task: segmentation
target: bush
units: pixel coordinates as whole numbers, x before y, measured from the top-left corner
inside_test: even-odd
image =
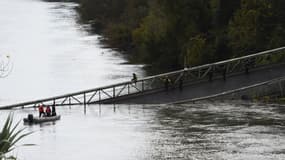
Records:
[[[14,149],[15,149],[16,143],[26,136],[30,134],[31,134],[31,132],[23,134],[23,132],[25,128],[18,130],[17,131],[18,124],[19,126],[20,120],[16,125],[12,126],[13,120],[13,116],[10,114],[7,118],[2,129],[0,133],[0,160],[14,160],[17,158],[13,156],[6,157],[8,156],[6,154],[10,152]]]

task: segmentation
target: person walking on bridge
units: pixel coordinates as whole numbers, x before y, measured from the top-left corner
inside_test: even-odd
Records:
[[[137,76],[134,72],[133,74],[133,77],[131,81],[135,83],[136,85],[137,80]]]

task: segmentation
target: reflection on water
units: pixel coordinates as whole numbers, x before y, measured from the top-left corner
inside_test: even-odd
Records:
[[[86,32],[86,26],[81,25],[76,23],[77,16],[75,10],[76,4],[68,2],[46,2],[39,0],[0,0],[0,54],[10,55],[14,65],[12,72],[7,78],[0,78],[0,105],[8,104],[49,97],[98,87],[128,80],[130,80],[133,72],[137,73],[140,77],[144,75],[141,65],[137,65],[125,64],[126,60],[115,51],[111,49],[104,48],[99,42],[97,35],[91,35]]]
[[[58,112],[62,115],[62,119],[54,123],[46,123],[42,125],[38,125],[26,126],[28,130],[36,132],[31,136],[26,138],[22,143],[33,143],[38,145],[36,146],[19,148],[15,152],[23,159],[35,160],[38,159],[59,159],[63,160],[88,159],[99,159],[110,160],[117,159],[122,160],[169,159],[174,160],[203,159],[233,159],[242,160],[246,159],[251,160],[285,159],[285,124],[284,108],[279,106],[242,105],[223,103],[217,103],[215,104],[210,104],[151,106],[132,105],[132,106],[123,105],[117,106],[108,105],[96,106],[87,106],[85,115],[83,106],[77,106],[58,108]],[[20,119],[24,117],[29,113],[38,114],[33,110],[19,110],[15,112],[16,119]],[[9,111],[1,112],[0,116],[6,115]]]

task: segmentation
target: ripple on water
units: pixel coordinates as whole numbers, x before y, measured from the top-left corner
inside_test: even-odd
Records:
[[[162,160],[160,159],[179,160],[206,160],[219,159],[250,160],[278,160],[285,159],[285,145],[284,126],[282,122],[285,118],[282,107],[275,106],[241,105],[226,103],[205,104],[185,105],[160,105],[156,106],[146,105],[121,105],[115,106],[111,105],[93,106],[88,106],[84,115],[84,109],[80,106],[66,107],[58,108],[58,112],[62,115],[62,119],[55,123],[50,123],[42,125],[31,126],[27,126],[29,131],[35,131],[32,137],[28,137],[24,142],[34,143],[38,145],[36,147],[26,148],[20,148],[19,156],[33,160],[40,159],[67,159],[71,160],[81,158],[90,158],[94,156],[99,159],[110,160],[115,158],[121,160],[130,159],[144,160],[149,159]],[[16,119],[20,119],[30,113],[38,114],[33,110],[19,110],[15,112]],[[1,117],[9,112],[1,112]],[[74,152],[71,157],[68,153]],[[49,149],[49,153],[44,152]]]

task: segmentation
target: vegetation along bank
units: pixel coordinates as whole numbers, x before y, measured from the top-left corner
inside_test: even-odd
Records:
[[[93,32],[103,35],[105,41],[110,47],[118,49],[129,56],[132,62],[143,63],[148,64],[160,71],[168,71],[182,68],[185,66],[193,66],[217,61],[240,56],[282,46],[285,44],[285,29],[285,21],[283,20],[285,16],[285,0],[275,0],[273,1],[265,0],[179,0],[175,1],[171,0],[86,0],[76,0],[79,4],[77,9],[83,23],[91,24]]]

